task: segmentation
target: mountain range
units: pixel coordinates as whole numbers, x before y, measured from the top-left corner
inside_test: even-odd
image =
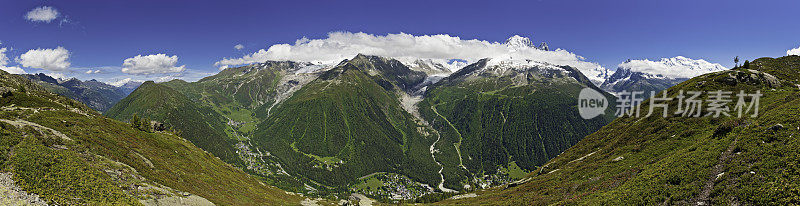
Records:
[[[647,98],[651,92],[659,92],[693,77],[708,73],[722,71],[728,69],[719,64],[711,63],[704,60],[694,60],[681,56],[670,58],[663,58],[659,61],[641,60],[628,60],[620,64],[614,73],[607,78],[600,86],[604,90],[613,93],[617,93],[625,91],[642,91]]]
[[[343,193],[360,192],[377,198],[396,199],[411,199],[435,192],[473,190],[507,183],[536,168],[613,119],[610,110],[605,116],[589,120],[582,120],[574,109],[578,91],[585,87],[597,88],[577,69],[528,60],[484,59],[442,77],[443,70],[420,66],[420,60],[411,68],[398,60],[375,56],[359,55],[333,66],[327,67],[302,62],[274,61],[228,69],[196,82],[172,81],[158,84],[147,82],[106,112],[107,116],[126,122],[135,115],[165,123],[181,132],[185,138],[234,165],[240,164],[253,174],[261,176],[287,190],[320,195],[339,195]],[[394,187],[384,186],[392,182],[403,182]],[[550,119],[564,120],[555,124]],[[189,135],[185,131],[199,131]]]
[[[73,78],[67,80],[57,79],[42,73],[36,74],[23,74],[22,76],[27,78],[43,87],[47,90],[79,101],[85,104],[95,110],[103,112],[110,108],[120,100],[129,94],[141,84],[141,82],[131,81],[125,83],[118,86],[115,86],[95,80],[83,81]]]
[[[529,59],[505,57],[487,58],[472,62],[401,58],[397,59],[361,54],[334,64],[287,61],[272,61],[224,69],[218,73],[195,82],[176,80],[158,83],[151,81],[114,86],[96,81],[58,80],[43,74],[21,75],[31,81],[38,93],[48,91],[83,102],[92,109],[73,111],[85,115],[103,117],[93,110],[102,111],[113,125],[100,131],[113,133],[126,130],[187,141],[183,143],[218,159],[207,164],[235,168],[240,171],[224,175],[233,178],[247,178],[291,192],[332,199],[347,199],[355,192],[385,201],[436,201],[451,194],[481,191],[479,201],[494,201],[495,194],[508,204],[522,203],[518,197],[530,195],[496,191],[500,187],[526,185],[553,167],[553,161],[559,161],[576,148],[598,143],[581,143],[616,124],[613,107],[593,119],[583,119],[577,112],[578,95],[583,88],[590,88],[600,92],[611,104],[616,98],[614,94],[624,91],[661,91],[697,76],[727,70],[720,65],[683,57],[665,58],[657,62],[646,60],[630,60],[621,64],[611,76],[607,70],[592,70],[590,77],[573,67]],[[270,201],[252,199],[254,193],[236,193],[231,190],[197,191],[205,187],[187,188],[159,177],[141,177],[153,181],[170,191],[185,190],[201,201],[227,205],[236,205]],[[508,48],[550,50],[545,42],[536,47],[528,38],[515,36],[506,41]],[[124,190],[117,200],[102,199],[116,204],[119,200],[161,201],[138,197],[136,190]],[[10,109],[29,104],[37,105],[57,96],[49,94],[48,98],[7,104]],[[763,82],[764,75],[755,71],[744,74],[728,74],[733,77],[756,74],[747,81]],[[248,182],[242,187],[256,187],[253,192],[274,194],[278,189],[257,187]],[[45,195],[45,201],[72,204],[67,200]],[[168,164],[194,164],[205,170],[210,167],[198,162],[172,162]],[[129,164],[110,154],[118,152],[116,148],[103,156]],[[300,200],[295,194],[287,193],[289,198],[283,204]],[[110,182],[120,188],[128,182]],[[92,154],[88,151],[78,151],[78,156]],[[61,195],[57,191],[44,194]],[[6,123],[16,125],[11,118]]]

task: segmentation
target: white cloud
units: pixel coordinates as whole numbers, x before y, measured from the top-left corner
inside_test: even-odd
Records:
[[[584,58],[565,50],[545,51],[530,47],[523,48],[511,47],[502,43],[475,39],[467,40],[445,34],[417,36],[403,33],[397,34],[388,34],[384,36],[362,33],[340,32],[331,32],[326,39],[311,39],[303,38],[298,40],[293,44],[277,44],[239,58],[224,58],[214,64],[222,69],[228,66],[248,64],[262,62],[270,60],[284,60],[301,61],[326,64],[334,64],[362,53],[362,54],[383,56],[397,59],[404,62],[415,59],[432,59],[438,62],[446,62],[453,59],[461,59],[471,63],[483,58],[504,58],[527,59],[551,63],[558,65],[567,65],[575,67],[595,82],[603,82],[603,77],[599,77],[604,69],[598,64],[584,61]]]
[[[237,50],[242,50],[244,47],[244,45],[240,44],[238,44],[233,47]]]
[[[55,9],[53,7],[47,6],[43,6],[34,9],[28,12],[25,16],[26,19],[32,22],[44,22],[49,23],[55,19],[59,16],[59,12]]]
[[[9,51],[8,50],[7,48],[0,48],[0,66],[4,66],[8,64],[9,60],[10,59],[6,56],[5,52]]]
[[[15,60],[19,63],[24,67],[32,68],[43,69],[51,71],[66,71],[71,65],[69,61],[70,53],[68,50],[62,47],[58,47],[54,49],[33,49],[28,51],[20,56]]]
[[[150,74],[157,74],[174,73],[181,72],[185,70],[185,65],[177,66],[176,65],[178,61],[178,55],[170,56],[165,55],[167,54],[155,54],[144,56],[140,55],[130,58],[124,60],[123,67],[121,70],[122,72],[130,74],[141,74],[145,75]]]
[[[14,67],[0,66],[0,70],[2,70],[12,74],[26,74],[26,72],[22,69],[18,67]]]
[[[5,52],[9,51],[8,50],[7,48],[0,48],[0,70],[2,70],[12,74],[25,74],[26,72],[22,69],[18,67],[9,67],[7,66],[10,60],[6,55]]]
[[[18,67],[12,67],[0,66],[0,70],[2,70],[12,74],[26,74],[26,72],[22,69]]]
[[[796,55],[800,56],[800,47],[796,48],[788,50],[787,51],[787,56],[792,55]]]
[[[635,60],[627,61],[619,65],[619,68],[629,69],[634,72],[640,72],[648,74],[659,75],[670,78],[692,78],[703,74],[725,70],[728,69],[717,63],[711,63],[701,59],[695,60],[681,56],[670,58],[663,58],[659,61],[641,60]]]
[[[96,74],[101,72],[101,70],[90,70],[92,69],[88,70],[84,73],[89,74]]]

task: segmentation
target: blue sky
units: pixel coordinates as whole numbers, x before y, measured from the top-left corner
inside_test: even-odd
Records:
[[[515,34],[531,37],[534,42],[546,41],[552,48],[562,48],[611,69],[626,59],[656,59],[681,55],[695,59],[704,59],[731,67],[733,55],[748,59],[768,56],[775,57],[785,55],[787,50],[800,46],[800,1],[793,0],[773,1],[721,1],[693,0],[689,1],[609,0],[471,1],[194,1],[175,0],[165,1],[38,1],[0,0],[0,47],[8,47],[9,66],[18,66],[14,59],[31,49],[63,47],[69,51],[70,69],[61,73],[78,75],[84,80],[93,76],[81,73],[89,68],[104,68],[110,71],[104,76],[97,74],[98,79],[111,81],[124,60],[138,55],[163,54],[178,57],[177,66],[185,65],[186,69],[198,77],[218,72],[214,63],[224,58],[236,58],[279,43],[293,44],[296,40],[305,37],[312,39],[326,38],[329,32],[341,31],[360,32],[377,35],[404,33],[416,35],[447,34],[461,38],[501,42]],[[49,23],[26,20],[27,12],[43,6],[50,6],[59,12],[59,17]],[[138,75],[142,78],[155,78],[166,74]],[[29,73],[42,70],[21,67]],[[243,50],[234,49],[235,44],[243,44]]]

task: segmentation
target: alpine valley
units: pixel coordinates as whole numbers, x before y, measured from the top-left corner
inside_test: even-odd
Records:
[[[582,139],[610,122],[614,117],[611,108],[601,117],[585,120],[581,118],[576,109],[577,95],[582,88],[601,90],[577,69],[528,59],[490,58],[480,60],[451,72],[448,65],[425,59],[401,60],[361,54],[335,64],[319,64],[290,61],[271,61],[227,69],[193,83],[177,80],[160,83],[146,82],[106,112],[106,116],[122,121],[144,118],[162,123],[199,147],[253,175],[259,176],[267,183],[288,191],[324,197],[345,198],[352,193],[360,193],[379,200],[392,201],[398,200],[409,201],[428,195],[469,191],[502,185],[522,178]],[[545,50],[547,45],[536,47],[526,38],[519,39],[511,38],[507,44]],[[604,93],[611,100],[614,96]]]
[[[4,110],[7,114],[3,126],[5,130],[19,133],[5,147],[8,170],[14,178],[39,178],[27,175],[24,167],[48,167],[18,165],[14,151],[36,146],[45,155],[59,155],[53,162],[65,158],[77,165],[50,171],[68,178],[76,169],[93,171],[99,183],[85,183],[105,187],[117,196],[98,197],[93,192],[77,201],[48,187],[74,187],[45,182],[31,185],[24,179],[15,180],[24,191],[33,191],[41,196],[20,200],[61,204],[83,203],[140,204],[169,201],[171,196],[179,195],[201,202],[226,205],[311,203],[323,204],[374,199],[384,202],[435,202],[463,192],[454,199],[470,197],[472,191],[485,191],[488,195],[500,188],[522,184],[552,168],[550,161],[556,161],[569,149],[614,120],[612,104],[601,116],[586,120],[580,117],[577,107],[578,95],[584,87],[600,91],[612,103],[616,97],[612,94],[628,90],[661,91],[697,75],[724,70],[720,65],[683,57],[665,58],[658,62],[643,60],[626,61],[610,76],[608,71],[592,70],[590,77],[573,67],[529,59],[486,58],[467,64],[462,61],[445,62],[431,59],[398,59],[360,54],[333,64],[292,61],[270,61],[229,68],[195,82],[179,80],[157,83],[151,81],[114,86],[96,81],[58,80],[44,74],[22,75],[26,80],[11,76],[4,89]],[[549,51],[546,42],[536,47],[528,38],[513,36],[505,42],[509,49]],[[115,134],[128,133],[123,139],[83,136],[88,133]],[[151,148],[172,141],[186,151],[180,152],[174,148]],[[78,103],[54,94],[75,99],[104,114],[108,119]],[[212,175],[217,178],[183,177],[189,175]],[[141,185],[156,188],[157,192],[145,192]],[[156,150],[174,151],[174,157]],[[297,193],[322,199],[301,198]]]

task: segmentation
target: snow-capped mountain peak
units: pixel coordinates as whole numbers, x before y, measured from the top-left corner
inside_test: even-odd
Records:
[[[507,57],[505,58],[490,58],[487,62],[485,68],[489,68],[495,70],[507,70],[511,69],[516,70],[525,70],[533,68],[545,69],[552,70],[564,70],[561,68],[556,66],[549,63],[525,59],[516,59]]]
[[[543,42],[537,47],[530,39],[530,38],[517,35],[515,35],[510,37],[506,40],[504,44],[508,47],[514,50],[518,50],[522,49],[531,48],[547,51],[549,51],[549,47],[548,47],[547,43]]]
[[[517,48],[531,47],[535,47],[534,43],[527,37],[523,37],[518,35],[514,35],[514,36],[509,37],[505,42],[506,45],[510,47]]]
[[[632,72],[637,72],[663,78],[690,78],[708,73],[725,70],[728,68],[716,63],[711,63],[702,59],[695,60],[682,56],[676,56],[678,57],[664,58],[658,61],[642,60],[633,60],[627,61],[619,65],[619,69],[629,70]]]
[[[448,74],[453,72],[469,64],[466,61],[453,59],[448,60],[446,59],[431,59],[409,58],[395,58],[399,61],[410,68],[412,70],[425,72],[429,75],[442,74]]]
[[[628,60],[620,64],[614,74],[608,77],[601,86],[604,90],[614,93],[622,91],[632,91],[634,90],[645,91],[647,95],[651,91],[657,92],[675,85],[688,79],[708,73],[726,70],[725,66],[715,63],[711,63],[701,59],[696,60],[681,56],[669,58],[663,58],[658,61],[645,60]]]
[[[129,83],[139,83],[142,81],[136,81],[131,79],[133,78],[126,78],[113,82],[108,82],[108,84],[117,87],[121,87]]]

